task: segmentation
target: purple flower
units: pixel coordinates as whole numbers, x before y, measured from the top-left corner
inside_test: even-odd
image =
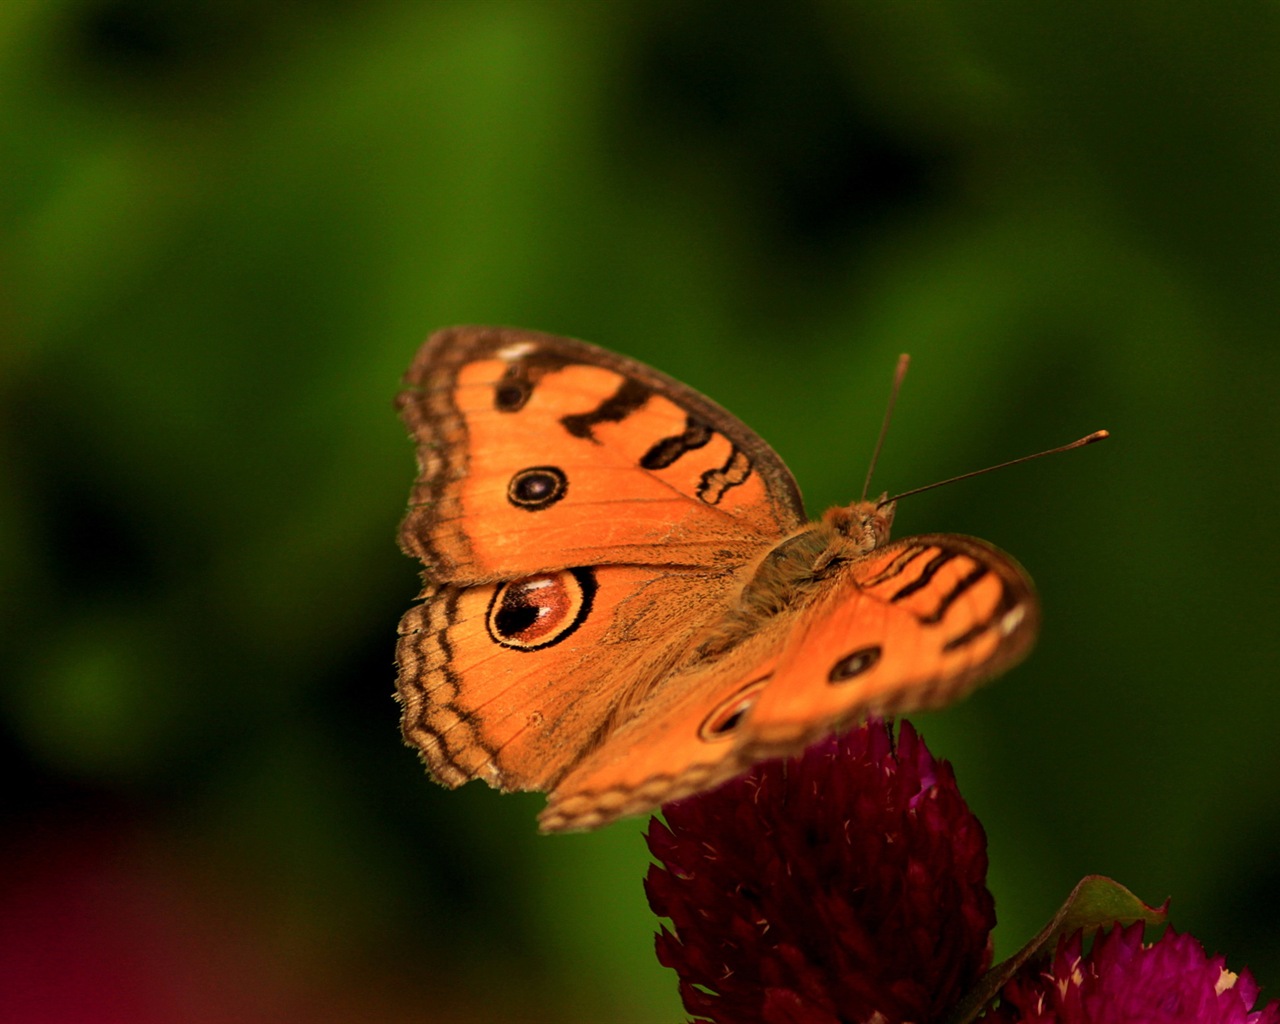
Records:
[[[1088,954],[1082,954],[1082,933],[1078,931],[1060,942],[1051,963],[1036,961],[1023,968],[1002,990],[1000,1007],[978,1019],[985,1024],[1280,1024],[1280,1002],[1274,1001],[1261,1010],[1252,1011],[1260,989],[1247,970],[1237,974],[1226,969],[1223,956],[1209,957],[1194,937],[1168,930],[1151,945],[1144,945],[1142,922],[1123,928],[1118,925],[1098,936]]]
[[[698,1019],[723,1024],[814,1024],[926,1022],[939,1020],[989,965],[994,903],[985,883],[987,864],[985,832],[960,797],[950,765],[934,759],[909,723],[902,723],[896,745],[890,726],[876,720],[843,737],[821,741],[798,758],[764,763],[724,786],[665,806],[666,826],[654,818],[648,834],[649,849],[661,863],[651,866],[645,887],[653,910],[673,923],[656,937],[659,961],[678,971],[684,1007]]]

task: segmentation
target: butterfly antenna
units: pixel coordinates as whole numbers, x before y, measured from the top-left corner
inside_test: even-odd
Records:
[[[938,482],[913,489],[882,500],[876,505],[879,507],[899,499],[976,476],[1042,457],[1067,451],[1101,441],[1110,436],[1108,430],[1098,430],[1071,443],[1015,459],[979,470],[969,472]]]
[[[909,365],[910,359],[909,354],[904,353],[899,356],[895,371],[890,394],[877,441],[873,453],[863,487],[860,501],[865,501],[870,485],[871,479],[886,437],[891,418],[898,394]]]

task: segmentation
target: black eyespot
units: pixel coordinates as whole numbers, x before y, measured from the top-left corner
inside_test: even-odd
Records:
[[[573,633],[589,615],[597,585],[593,572],[586,567],[522,578],[499,585],[490,601],[486,621],[490,638],[501,646],[515,650],[532,651],[553,645]]]
[[[742,725],[749,711],[753,708],[769,678],[765,676],[750,683],[721,702],[704,720],[699,729],[699,736],[705,743],[727,738]]]
[[[553,466],[539,466],[523,469],[514,475],[508,485],[508,499],[513,505],[531,511],[541,510],[553,504],[564,496],[567,490],[567,479],[562,470]]]
[[[494,386],[494,407],[501,412],[517,412],[525,406],[533,392],[533,383],[524,364],[519,361],[509,361],[504,373]]]
[[[873,645],[853,651],[837,661],[831,669],[828,676],[829,682],[836,683],[842,683],[869,670],[878,663],[883,649],[878,645]]]
[[[715,735],[722,735],[730,732],[738,726],[750,707],[750,701],[740,701],[730,712],[726,717],[709,726],[708,731]]]
[[[494,396],[495,409],[505,412],[514,412],[519,410],[524,406],[531,394],[532,388],[528,380],[518,379],[505,379],[496,386]]]
[[[494,631],[503,637],[512,638],[527,634],[547,610],[544,606],[504,602],[496,608],[493,618]]]

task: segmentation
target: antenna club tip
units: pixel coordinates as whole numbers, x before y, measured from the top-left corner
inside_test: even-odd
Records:
[[[955,477],[933,484],[896,494],[889,498],[882,499],[876,506],[878,508],[890,502],[947,484],[956,482],[989,472],[1050,455],[1068,451],[1106,439],[1111,435],[1106,429],[1096,431],[1082,438],[1059,447],[1039,452]],[[864,487],[864,499],[866,491]]]

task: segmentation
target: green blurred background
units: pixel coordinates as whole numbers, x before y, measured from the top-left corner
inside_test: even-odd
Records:
[[[1274,4],[479,2],[13,0],[0,6],[0,541],[3,764],[8,781],[0,871],[0,988],[14,1021],[671,1021],[681,1018],[674,977],[653,959],[640,821],[588,835],[542,838],[533,828],[540,797],[435,787],[400,743],[392,691],[395,624],[416,591],[416,568],[393,543],[414,463],[390,399],[419,342],[435,326],[463,322],[512,324],[579,336],[639,357],[708,393],[762,433],[793,468],[814,513],[857,496],[897,352],[915,357],[876,484],[896,491],[1109,427],[1109,444],[909,499],[899,510],[897,532],[970,531],[1013,551],[1038,581],[1046,611],[1042,642],[1029,663],[956,709],[915,719],[935,752],[950,759],[989,836],[1001,955],[1030,935],[1083,873],[1107,872],[1151,902],[1173,896],[1173,921],[1280,993],[1280,745],[1277,741],[1277,244],[1280,240],[1280,10]]]

